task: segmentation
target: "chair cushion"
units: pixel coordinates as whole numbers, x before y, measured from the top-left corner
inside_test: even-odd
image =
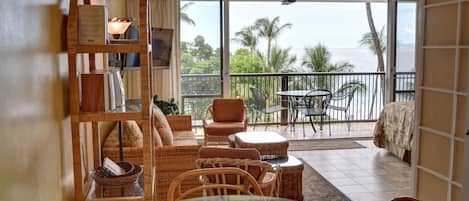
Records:
[[[241,99],[215,99],[213,102],[213,120],[216,122],[240,122],[244,121],[244,101]]]
[[[143,135],[140,128],[137,123],[138,122],[131,120],[127,120],[129,121],[123,121],[122,124],[123,129],[122,138],[122,142],[124,147],[143,147]],[[105,140],[104,145],[104,147],[119,147],[119,130],[117,122],[116,124],[109,134]]]
[[[153,125],[157,130],[160,135],[163,145],[172,145],[173,143],[173,134],[170,126],[165,116],[161,110],[157,106],[153,106]]]
[[[237,132],[241,132],[245,131],[245,127],[244,122],[212,122],[205,127],[207,136],[208,135],[219,136],[225,136],[237,133]]]

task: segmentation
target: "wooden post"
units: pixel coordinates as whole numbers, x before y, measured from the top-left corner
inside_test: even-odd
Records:
[[[284,91],[288,90],[288,75],[282,75],[281,78],[281,90]],[[285,110],[281,111],[281,125],[287,125],[288,123],[288,110]],[[281,103],[282,107],[288,107],[288,97],[284,96],[282,96],[281,99]]]

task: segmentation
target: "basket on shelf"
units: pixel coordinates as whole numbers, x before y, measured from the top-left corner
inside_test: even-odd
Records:
[[[132,184],[136,182],[141,174],[142,174],[143,170],[140,166],[136,165],[126,162],[117,162],[117,164],[127,172],[123,175],[117,176],[111,174],[102,167],[98,167],[96,170],[92,171],[90,176],[94,179],[97,184],[104,186],[120,186]]]

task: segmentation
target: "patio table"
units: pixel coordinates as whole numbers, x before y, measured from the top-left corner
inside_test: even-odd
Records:
[[[312,90],[289,90],[285,91],[280,91],[276,93],[277,95],[288,98],[288,106],[289,124],[292,123],[294,129],[298,114],[297,105],[294,105],[294,103],[299,103],[300,99],[306,96],[309,97],[324,96],[328,95],[328,93],[324,91],[315,91],[311,93],[307,93],[311,91]],[[323,125],[321,123],[320,127],[322,131],[322,129]],[[295,117],[293,119],[293,113],[295,113]]]

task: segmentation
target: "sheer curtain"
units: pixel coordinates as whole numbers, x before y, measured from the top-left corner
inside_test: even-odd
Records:
[[[157,70],[152,72],[153,95],[158,95],[158,99],[164,99],[175,98],[179,103],[180,96],[180,39],[179,29],[180,31],[179,13],[180,5],[179,0],[150,0],[151,8],[151,15],[152,27],[168,28],[174,30],[174,34],[171,59],[171,65],[169,70]],[[128,98],[135,98],[140,97],[140,88],[139,72],[126,73],[126,90]],[[127,15],[136,19],[138,19],[138,6],[139,0],[126,0],[127,8]]]

